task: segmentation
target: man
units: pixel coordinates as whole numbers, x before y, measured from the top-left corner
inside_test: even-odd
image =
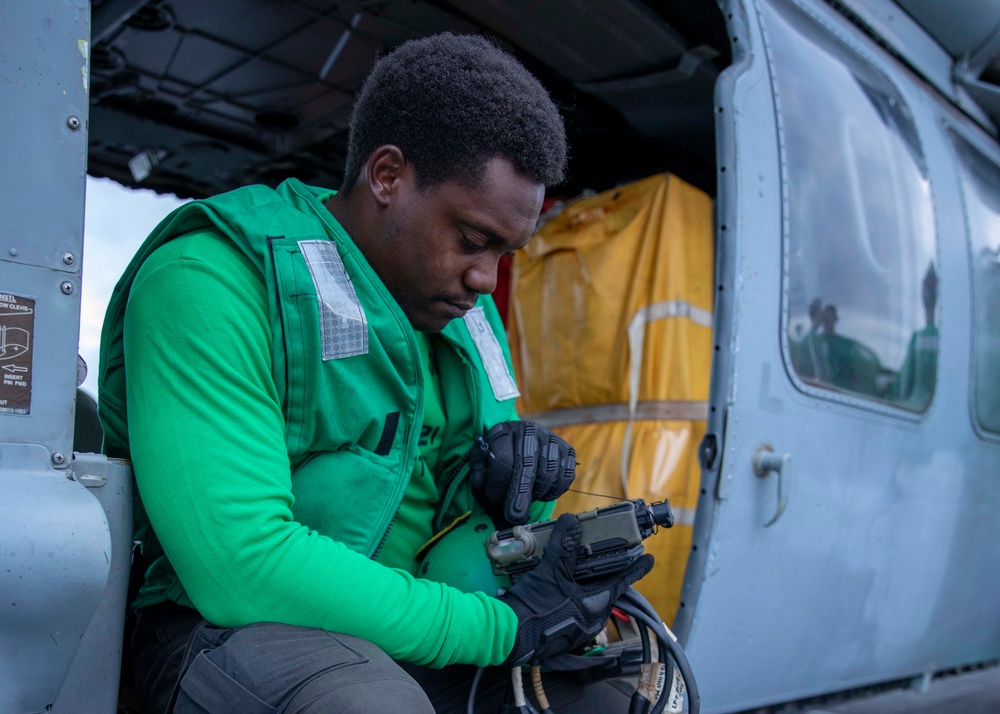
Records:
[[[137,530],[149,565],[138,598],[132,656],[137,688],[149,712],[306,712],[463,711],[474,666],[515,666],[584,644],[599,630],[615,598],[653,565],[647,556],[624,574],[581,587],[570,578],[579,524],[564,516],[543,563],[504,593],[467,593],[416,577],[415,551],[447,522],[474,508],[484,508],[499,526],[546,517],[573,477],[575,457],[567,444],[537,425],[517,423],[512,401],[517,395],[498,315],[490,299],[500,256],[523,246],[531,236],[546,187],[562,180],[566,149],[561,118],[541,85],[518,62],[480,38],[443,35],[405,44],[376,65],[358,97],[351,124],[344,185],[338,194],[289,180],[275,190],[254,186],[181,207],[153,232],[120,282],[108,311],[102,348],[100,399],[108,455],[132,458],[138,487]],[[497,711],[503,678],[485,676],[480,711]]]
[[[936,307],[938,287],[938,279],[933,261],[929,266],[922,281],[922,299],[925,315],[925,326],[911,335],[903,362],[886,391],[886,398],[906,408],[921,411],[927,408],[933,395],[937,374],[940,337],[936,322]]]

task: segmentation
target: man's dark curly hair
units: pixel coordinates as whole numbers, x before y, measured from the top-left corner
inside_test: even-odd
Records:
[[[407,42],[377,61],[360,91],[351,117],[343,190],[350,191],[372,151],[382,145],[391,144],[399,147],[415,172],[419,186],[429,187],[449,179],[475,186],[488,160],[499,155],[509,160],[520,174],[547,186],[559,184],[564,178],[567,148],[563,120],[544,87],[517,60],[482,37],[447,33]]]

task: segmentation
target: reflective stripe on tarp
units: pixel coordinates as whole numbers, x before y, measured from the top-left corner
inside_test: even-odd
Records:
[[[590,405],[523,414],[521,419],[535,421],[551,428],[575,425],[616,421],[628,421],[631,415],[632,421],[667,420],[707,420],[708,402],[680,401],[663,401],[639,402],[635,406],[634,415],[630,409],[630,405],[625,403]]]

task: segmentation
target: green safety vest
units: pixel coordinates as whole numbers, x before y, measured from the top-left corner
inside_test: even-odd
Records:
[[[292,471],[295,520],[368,556],[376,554],[398,508],[414,466],[423,411],[424,384],[415,334],[405,315],[353,241],[318,200],[326,192],[290,178],[275,190],[262,186],[250,186],[182,206],[162,221],[141,247],[115,289],[105,321],[101,354],[100,408],[102,421],[117,434],[127,434],[123,331],[124,315],[131,286],[143,261],[163,243],[188,232],[214,228],[232,240],[259,270],[267,289],[272,337],[272,370],[285,421],[285,439]],[[448,427],[440,453],[442,495],[434,530],[473,507],[469,488],[460,488],[468,471],[464,458],[475,438],[496,423],[516,418],[513,399],[518,395],[500,317],[491,299],[483,296],[474,309],[434,337]]]

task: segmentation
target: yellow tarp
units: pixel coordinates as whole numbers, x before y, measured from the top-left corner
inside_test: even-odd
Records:
[[[571,204],[541,227],[527,247],[516,255],[512,271],[510,341],[520,390],[519,413],[548,424],[577,448],[579,465],[575,489],[622,498],[670,499],[678,524],[646,540],[646,547],[657,559],[656,569],[638,587],[668,622],[676,612],[691,539],[691,527],[701,479],[695,451],[705,431],[712,345],[711,322],[713,293],[712,210],[710,197],[672,175],[661,174]],[[576,512],[610,504],[611,500],[570,492],[560,498],[558,512]]]

